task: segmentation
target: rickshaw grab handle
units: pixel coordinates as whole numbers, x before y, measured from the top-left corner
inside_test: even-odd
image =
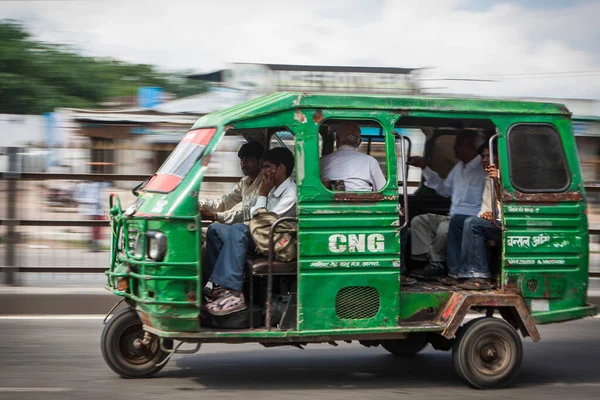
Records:
[[[296,217],[282,217],[275,221],[270,228],[269,233],[268,250],[268,264],[267,287],[266,309],[265,324],[268,331],[272,330],[271,329],[272,287],[273,277],[273,273],[274,247],[274,243],[273,239],[274,233],[276,226],[283,222],[290,221],[298,222]]]

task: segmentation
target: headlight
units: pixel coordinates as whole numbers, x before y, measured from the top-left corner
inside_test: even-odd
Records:
[[[157,261],[161,261],[164,259],[166,252],[166,237],[162,233],[154,231],[149,231],[147,234],[147,256],[151,259]]]

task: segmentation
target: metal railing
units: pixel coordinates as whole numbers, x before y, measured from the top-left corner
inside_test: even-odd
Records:
[[[0,218],[0,226],[7,228],[3,270],[5,283],[11,285],[17,282],[16,275],[20,273],[61,274],[103,274],[108,267],[55,266],[17,266],[15,248],[19,243],[19,234],[16,230],[17,226],[28,227],[109,227],[109,220],[74,219],[22,218],[17,217],[17,201],[10,201],[15,199],[19,190],[18,183],[24,181],[74,180],[91,181],[124,181],[141,182],[148,178],[148,175],[87,174],[41,173],[9,173],[3,173],[0,179],[6,182],[6,198],[10,200],[6,202],[6,218]],[[231,183],[238,182],[241,177],[233,176],[206,176],[203,182],[214,183]],[[590,193],[600,192],[600,183],[587,183],[584,188]],[[589,235],[600,235],[600,227],[593,227],[589,229]],[[589,277],[600,278],[600,272],[592,271]],[[418,186],[419,182],[409,182],[407,186],[414,187]],[[207,226],[210,222],[204,221],[202,226]]]

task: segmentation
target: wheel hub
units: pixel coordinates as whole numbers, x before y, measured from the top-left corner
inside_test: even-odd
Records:
[[[498,352],[494,345],[487,345],[482,348],[480,356],[481,356],[483,360],[487,362],[491,362],[495,361],[498,357]]]
[[[473,365],[478,369],[480,373],[487,375],[494,375],[502,372],[508,367],[511,356],[509,348],[504,337],[501,335],[491,333],[481,337],[475,344],[472,355],[473,359]]]
[[[144,332],[141,328],[141,325],[137,326],[134,325],[129,327],[122,332],[119,343],[121,355],[132,364],[142,364],[147,362],[155,356],[158,350],[158,341],[151,341],[148,345],[144,339]]]

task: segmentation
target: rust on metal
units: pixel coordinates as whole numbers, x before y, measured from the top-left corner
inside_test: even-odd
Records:
[[[210,162],[212,158],[212,156],[211,155],[207,155],[203,158],[202,163],[202,164],[204,167],[208,167]]]
[[[454,312],[456,306],[462,299],[462,297],[455,294],[452,296],[452,300],[444,312],[442,316],[442,320],[447,320],[452,313]]]
[[[313,116],[313,120],[317,123],[321,123],[322,122],[324,118],[322,110],[316,110]]]
[[[120,291],[124,292],[128,290],[129,288],[129,278],[122,277],[118,279],[117,290]]]
[[[449,339],[454,337],[468,312],[472,309],[478,310],[479,309],[498,309],[503,317],[507,319],[509,323],[519,329],[524,337],[530,336],[534,342],[540,341],[540,335],[525,303],[522,297],[517,294],[494,291],[483,291],[478,293],[466,292],[455,292],[452,296],[459,296],[462,301],[460,307],[448,315],[451,319],[442,333],[443,336]],[[446,323],[444,316],[448,313],[444,313],[440,322]]]
[[[191,291],[186,294],[186,301],[190,302],[195,303],[197,299],[195,291]]]
[[[149,318],[147,314],[141,311],[137,310],[138,315],[143,324],[147,326],[148,327],[152,327],[152,325]]]
[[[572,191],[560,193],[525,193],[515,190],[513,194],[503,190],[502,199],[504,201],[519,201],[539,203],[556,203],[564,201],[578,201],[583,200],[583,194],[579,191]]]
[[[392,201],[398,199],[394,196],[386,196],[381,193],[363,193],[343,192],[339,192],[334,194],[334,199],[338,201],[371,202],[388,200]]]
[[[294,115],[294,119],[299,122],[303,124],[307,122],[307,120],[306,116],[302,113],[301,109],[297,109]]]

